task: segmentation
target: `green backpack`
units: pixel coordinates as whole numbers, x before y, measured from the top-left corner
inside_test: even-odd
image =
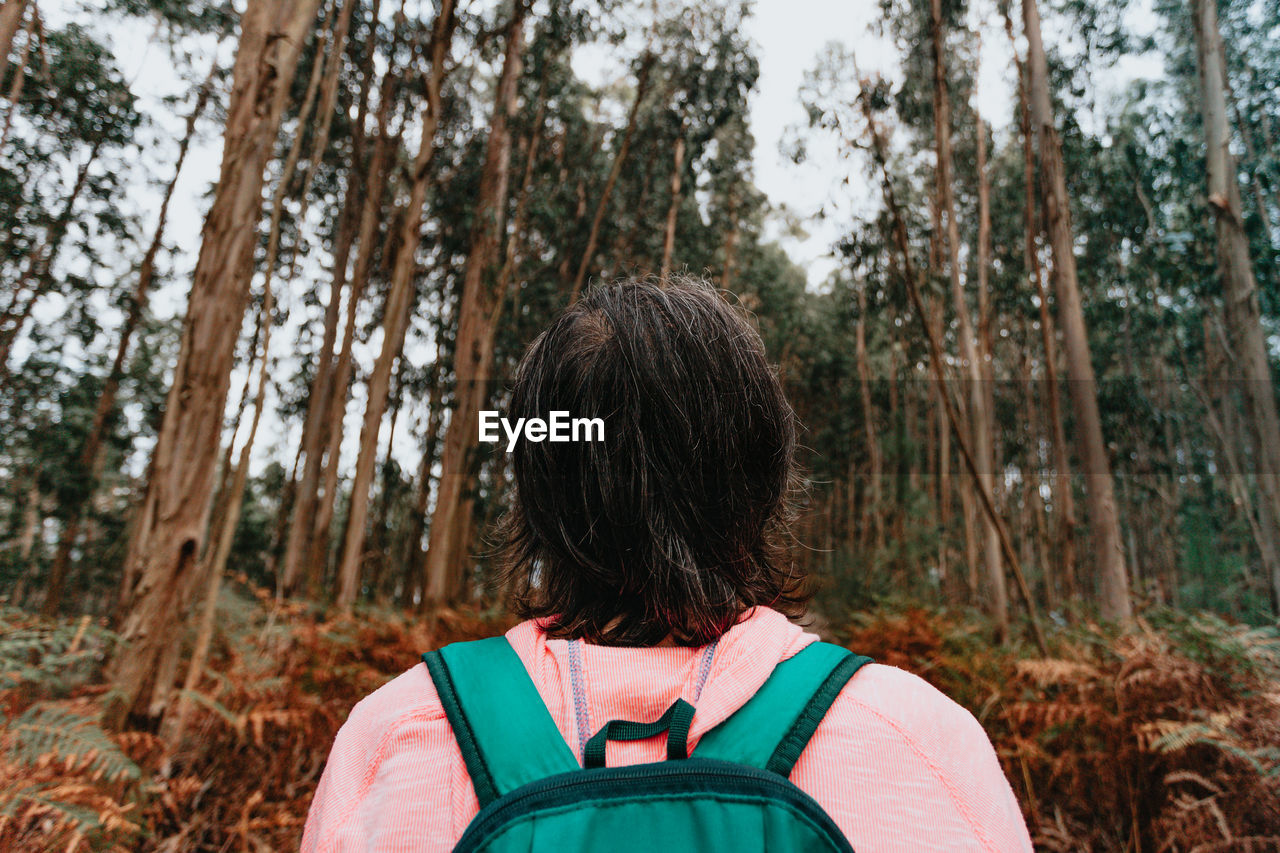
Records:
[[[454,851],[609,851],[613,853],[657,853],[670,850],[724,851],[852,851],[849,842],[821,807],[787,778],[836,696],[857,670],[871,660],[830,644],[816,642],[777,666],[768,681],[737,712],[701,737],[693,756],[687,754],[687,737],[695,707],[680,699],[652,724],[618,720],[609,722],[586,743],[583,768],[568,747],[518,656],[503,636],[479,641],[455,644],[423,655],[474,785],[480,807]],[[606,740],[637,740],[656,736],[667,732],[667,761],[611,768],[604,766]]]

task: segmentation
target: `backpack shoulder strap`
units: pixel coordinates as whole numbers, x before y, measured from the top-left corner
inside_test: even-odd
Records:
[[[769,678],[753,697],[726,720],[702,736],[695,749],[697,757],[721,759],[751,766],[788,776],[831,705],[850,678],[871,659],[826,642],[814,642],[792,657],[779,663]]]
[[[520,786],[581,767],[567,745],[524,666],[506,638],[500,636],[477,641],[456,643],[422,655],[461,751],[481,807]]]

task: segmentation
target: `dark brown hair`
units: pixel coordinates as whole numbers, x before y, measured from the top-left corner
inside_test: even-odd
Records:
[[[549,635],[612,645],[654,645],[668,638],[680,645],[702,645],[720,636],[752,606],[766,605],[797,616],[806,601],[802,576],[782,547],[795,477],[796,419],[766,358],[762,340],[743,313],[703,280],[683,278],[668,283],[634,280],[594,287],[535,340],[519,365],[506,418],[548,418],[553,410],[604,421],[604,441],[518,443],[513,451],[515,496],[501,529],[507,582],[514,610],[524,618],[541,618]]]

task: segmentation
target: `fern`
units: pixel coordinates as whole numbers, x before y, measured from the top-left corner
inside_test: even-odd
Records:
[[[101,825],[96,812],[92,809],[76,803],[66,801],[55,796],[57,789],[64,786],[49,784],[39,784],[25,787],[9,793],[4,800],[0,800],[0,816],[7,818],[16,818],[24,806],[38,806],[40,811],[53,814],[58,822],[76,829],[82,832],[95,830]]]
[[[29,616],[10,608],[0,611],[0,690],[26,685],[34,685],[47,694],[64,695],[73,688],[90,680],[100,653],[115,638],[112,633],[90,622],[73,621],[31,624]]]
[[[213,712],[223,719],[229,726],[238,731],[243,729],[244,722],[243,718],[215,699],[197,690],[182,690],[178,693],[185,696],[194,702]]]
[[[1152,751],[1169,754],[1182,751],[1194,745],[1205,745],[1214,747],[1234,757],[1248,765],[1261,776],[1271,777],[1280,776],[1280,748],[1268,746],[1253,748],[1242,745],[1230,730],[1220,725],[1220,720],[1211,719],[1207,722],[1197,721],[1180,724],[1169,721],[1160,721],[1155,725],[1159,735],[1151,740],[1150,747]]]
[[[100,727],[96,718],[82,715],[47,703],[37,703],[6,726],[13,738],[11,753],[16,760],[32,766],[41,766],[58,761],[72,768],[80,768],[108,781],[139,780],[141,770]]]

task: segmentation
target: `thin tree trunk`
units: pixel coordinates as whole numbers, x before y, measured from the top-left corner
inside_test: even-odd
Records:
[[[327,60],[324,64],[324,74],[320,89],[321,93],[317,115],[319,124],[316,130],[298,197],[300,202],[299,209],[295,219],[299,226],[299,232],[304,225],[312,196],[310,189],[328,144],[335,108],[339,79],[353,10],[359,4],[358,0],[333,0],[342,3],[342,7],[333,26]],[[288,280],[292,279],[297,267],[299,252],[295,251],[291,259]],[[353,133],[358,136],[363,127],[359,125]],[[299,141],[304,122],[299,121]]]
[[[879,551],[884,546],[884,522],[882,500],[883,458],[876,432],[875,419],[876,412],[872,399],[871,378],[866,342],[867,302],[864,282],[858,289],[859,321],[855,330],[855,355],[860,388],[860,395],[863,412],[864,432],[869,460],[869,491],[868,500],[875,550]]]
[[[568,301],[570,305],[577,301],[596,250],[601,226],[607,211],[609,199],[625,164],[630,149],[638,118],[639,109],[647,91],[651,69],[656,57],[652,52],[645,52],[637,77],[636,94],[628,114],[627,123],[618,152],[613,162],[593,218],[586,245],[573,281]]]
[[[318,450],[314,455],[315,468],[310,468],[313,456],[309,456],[299,491],[299,504],[290,534],[282,577],[282,590],[289,595],[318,576],[328,554],[329,532],[335,508],[343,422],[349,390],[359,304],[368,281],[377,244],[376,238],[391,161],[393,142],[389,129],[398,83],[397,73],[388,66],[380,85],[380,100],[377,115],[377,135],[370,163],[356,237],[357,255],[350,281],[344,325],[343,348],[329,372],[328,388],[324,395],[318,434],[314,438]],[[340,289],[346,279],[346,262],[334,267],[334,287]],[[319,497],[315,493],[317,480],[320,484]]]
[[[254,237],[261,210],[264,169],[273,148],[303,40],[313,21],[320,0],[251,0],[243,16],[224,142],[221,176],[205,225],[189,303],[182,344],[158,437],[140,519],[131,536],[126,561],[137,565],[138,589],[120,632],[120,642],[110,669],[113,697],[103,716],[108,727],[120,728],[131,711],[143,711],[138,699],[149,695],[159,661],[194,579],[210,507],[220,428],[237,338],[252,276]]]
[[[412,517],[403,560],[406,570],[406,589],[411,601],[420,606],[425,599],[426,580],[422,573],[425,550],[422,543],[431,488],[431,471],[438,442],[441,417],[441,398],[444,379],[440,347],[437,346],[436,358],[432,368],[431,387],[427,404],[428,413],[425,436],[422,444],[423,450],[418,472]],[[416,602],[412,597],[415,590],[419,593]]]
[[[289,534],[290,539],[285,545],[285,557],[293,557],[292,571],[296,577],[298,548],[292,541],[293,525],[286,530],[287,522],[298,513],[305,520],[297,529],[308,529],[314,517],[315,490],[318,480],[319,460],[314,458],[322,444],[320,414],[326,410],[326,396],[330,389],[331,370],[344,278],[354,235],[354,211],[358,203],[361,178],[349,175],[348,183],[357,187],[353,197],[350,185],[340,214],[334,254],[335,274],[331,283],[316,371],[312,379],[302,435],[293,473],[283,494],[268,559],[268,568],[277,576],[277,592],[283,592],[282,575],[275,571],[280,542]],[[319,121],[298,195],[300,204],[296,219],[299,235],[305,224],[311,198],[310,189],[327,146],[335,109],[338,84],[352,13],[359,3],[348,0],[342,7],[332,29],[332,38],[320,88]],[[368,90],[368,67],[361,84],[357,118],[352,131],[354,149],[362,134]],[[285,281],[294,281],[302,245],[293,252]],[[309,471],[310,479],[300,487],[296,476],[299,458],[305,458],[304,478]],[[364,171],[354,167],[350,171],[361,177]],[[307,497],[299,502],[299,492]]]
[[[737,250],[740,237],[739,203],[735,189],[730,189],[728,197],[727,212],[730,222],[724,240],[722,249],[723,263],[720,286],[725,290],[731,290],[737,262]]]
[[[676,141],[673,154],[673,163],[670,182],[670,190],[671,196],[666,218],[660,277],[664,282],[670,275],[676,230],[676,222],[680,203],[683,163],[685,151],[685,141],[682,135]]]
[[[1076,271],[1073,234],[1060,143],[1054,123],[1048,83],[1048,70],[1041,34],[1040,20],[1035,0],[1022,0],[1024,28],[1028,44],[1028,77],[1032,119],[1039,145],[1041,179],[1054,262],[1053,275],[1062,324],[1082,461],[1085,468],[1087,507],[1099,582],[1100,608],[1103,618],[1129,625],[1133,615],[1110,464],[1102,433],[1095,380]]]
[[[91,496],[96,483],[102,444],[106,435],[108,418],[114,410],[119,387],[134,334],[146,308],[155,271],[155,260],[162,246],[169,205],[188,152],[198,118],[207,104],[217,69],[216,60],[198,91],[196,103],[188,116],[184,134],[181,140],[172,178],[165,189],[152,239],[139,267],[139,277],[122,326],[114,358],[98,400],[90,429],[78,459],[78,468],[87,483],[84,493],[87,500]],[[78,536],[82,521],[83,505],[78,505],[71,510],[49,573],[46,598],[42,610],[43,615],[51,616],[59,610],[70,562],[70,554]]]
[[[980,476],[985,490],[994,494],[994,479],[992,471],[992,442],[983,379],[983,363],[960,276],[959,245],[959,226],[956,213],[952,167],[950,98],[945,63],[945,31],[940,0],[931,0],[932,41],[934,84],[933,104],[939,189],[941,193],[941,207],[946,219],[948,265],[953,301],[959,327],[960,349],[966,376],[968,418]],[[1002,642],[1008,632],[1008,598],[998,539],[994,524],[988,519],[981,522],[983,548],[991,613],[996,623],[998,636]],[[973,537],[970,547],[971,554],[970,571],[975,571],[971,553],[976,550],[977,540]],[[984,259],[979,259],[980,275],[985,278]],[[976,516],[976,511],[966,511],[966,517]],[[978,134],[984,133],[979,121]]]
[[[1031,342],[1027,338],[1025,318],[1020,318],[1020,339],[1023,343],[1019,361],[1021,383],[1025,400],[1026,416],[1022,432],[1026,458],[1023,499],[1026,504],[1025,513],[1032,517],[1043,579],[1046,606],[1052,611],[1059,607],[1059,598],[1050,557],[1052,547],[1049,539],[1048,502],[1041,494],[1041,473],[1045,466],[1042,451],[1043,426],[1032,377],[1030,358]]]
[[[286,200],[290,194],[290,189],[301,153],[306,128],[316,101],[324,68],[324,49],[328,39],[328,32],[319,34],[310,77],[298,112],[297,123],[272,199],[265,266],[264,294],[271,294],[278,259],[282,222]],[[334,0],[330,1],[325,19],[331,20]],[[302,225],[300,217],[297,221],[300,230]],[[305,187],[301,195],[305,198]]]
[[[307,408],[299,449],[303,459],[302,475],[296,486],[287,531],[280,537],[285,539],[285,552],[279,574],[278,588],[282,594],[292,592],[300,573],[300,562],[307,549],[314,520],[326,435],[329,426],[324,417],[329,411],[329,398],[333,391],[333,370],[339,320],[348,264],[355,237],[357,210],[361,205],[360,193],[354,184],[363,181],[363,170],[352,168],[335,243],[333,270],[325,313],[321,345],[307,399]]]
[[[1042,231],[1036,205],[1036,175],[1026,66],[1017,53],[1012,19],[1006,8],[1004,16],[1005,28],[1013,54],[1019,78],[1019,121],[1023,146],[1025,203],[1024,208],[1024,257],[1025,273],[1036,289],[1044,362],[1048,416],[1050,422],[1055,478],[1054,494],[1057,516],[1056,545],[1058,577],[1063,586],[1063,594],[1070,599],[1077,595],[1075,556],[1076,515],[1058,379],[1056,333],[1052,315],[1049,309],[1047,288],[1037,246],[1037,237]]]
[[[26,563],[31,561],[36,551],[36,545],[40,523],[40,508],[42,497],[39,486],[38,472],[30,469],[26,501],[23,509],[21,531],[18,541],[18,551],[20,562]]]
[[[529,9],[523,0],[517,0],[507,31],[506,49],[490,129],[462,291],[457,310],[458,329],[455,348],[455,407],[445,433],[437,498],[430,525],[430,538],[424,568],[427,578],[426,599],[433,603],[447,600],[455,590],[462,544],[457,534],[460,521],[469,518],[469,503],[464,505],[464,485],[470,481],[467,449],[474,439],[479,409],[487,397],[493,354],[493,330],[504,295],[485,280],[506,228],[501,216],[507,201],[511,147],[509,120],[514,111],[518,79],[520,75],[524,19]]]
[[[935,375],[943,375],[942,345],[927,319],[929,315],[922,301],[918,274],[911,257],[907,230],[889,177],[886,144],[874,118],[864,90],[859,96],[859,101],[872,138],[872,149],[877,167],[881,174],[881,189],[886,208],[892,220],[893,239],[898,252],[889,254],[891,270],[905,282],[911,304],[925,332],[929,356]],[[996,527],[1004,559],[1010,566],[1027,609],[1035,640],[1042,654],[1048,655],[1048,649],[1036,612],[1036,608],[1006,527],[983,480],[966,436],[966,430],[954,403],[944,386],[940,386],[941,400],[962,458],[987,517]]]
[[[390,411],[385,451],[380,465],[376,466],[376,472],[380,478],[379,496],[375,505],[371,524],[372,532],[369,538],[369,546],[375,555],[373,570],[368,577],[368,585],[375,599],[379,596],[380,588],[388,560],[390,527],[389,519],[392,508],[394,448],[396,432],[403,407],[403,375],[407,362],[402,356],[397,362],[393,373],[389,391]]]
[[[453,0],[443,0],[433,30],[431,70],[427,80],[428,105],[422,117],[422,135],[413,167],[413,179],[409,200],[401,226],[401,240],[395,259],[391,284],[384,312],[382,348],[368,383],[368,396],[348,518],[348,531],[339,565],[339,589],[336,601],[338,607],[349,610],[359,593],[359,575],[363,554],[369,495],[382,417],[385,411],[391,369],[401,350],[408,324],[413,294],[413,275],[420,238],[422,215],[430,180],[429,169],[435,148],[435,137],[441,110],[441,89],[456,20]]]
[[[975,443],[977,451],[985,460],[989,474],[988,486],[995,497],[998,480],[994,473],[999,469],[996,454],[994,354],[991,330],[991,309],[989,295],[989,270],[991,259],[990,187],[987,166],[986,136],[987,129],[980,112],[975,91],[972,96],[976,141],[976,162],[978,193],[977,276],[977,297],[978,317],[975,342],[980,364],[981,389],[982,429]],[[993,526],[988,523],[984,527],[985,562],[989,571],[996,566],[1003,580],[999,543]],[[979,429],[976,420],[973,428]]]
[[[975,91],[973,105],[976,134],[976,163],[978,186],[977,285],[977,302],[978,314],[976,341],[981,365],[982,397],[986,419],[987,450],[993,476],[992,485],[993,491],[998,481],[994,473],[1000,469],[996,451],[995,404],[994,348],[989,290],[989,275],[992,251],[991,243],[990,182],[988,173],[986,141],[987,129],[978,107]],[[993,545],[998,553],[998,542],[994,536],[988,536],[986,540],[989,550]],[[988,564],[999,561],[999,555],[988,553]]]
[[[1257,285],[1244,229],[1236,166],[1229,149],[1230,140],[1225,103],[1225,71],[1215,4],[1206,0],[1192,0],[1206,146],[1207,190],[1217,238],[1218,270],[1223,282],[1225,310],[1231,346],[1229,355],[1242,380],[1245,409],[1256,450],[1255,461],[1259,491],[1259,517],[1273,544],[1280,535],[1280,419],[1277,415],[1275,392],[1257,294]],[[1273,565],[1270,579],[1273,605],[1280,613],[1280,567]]]

